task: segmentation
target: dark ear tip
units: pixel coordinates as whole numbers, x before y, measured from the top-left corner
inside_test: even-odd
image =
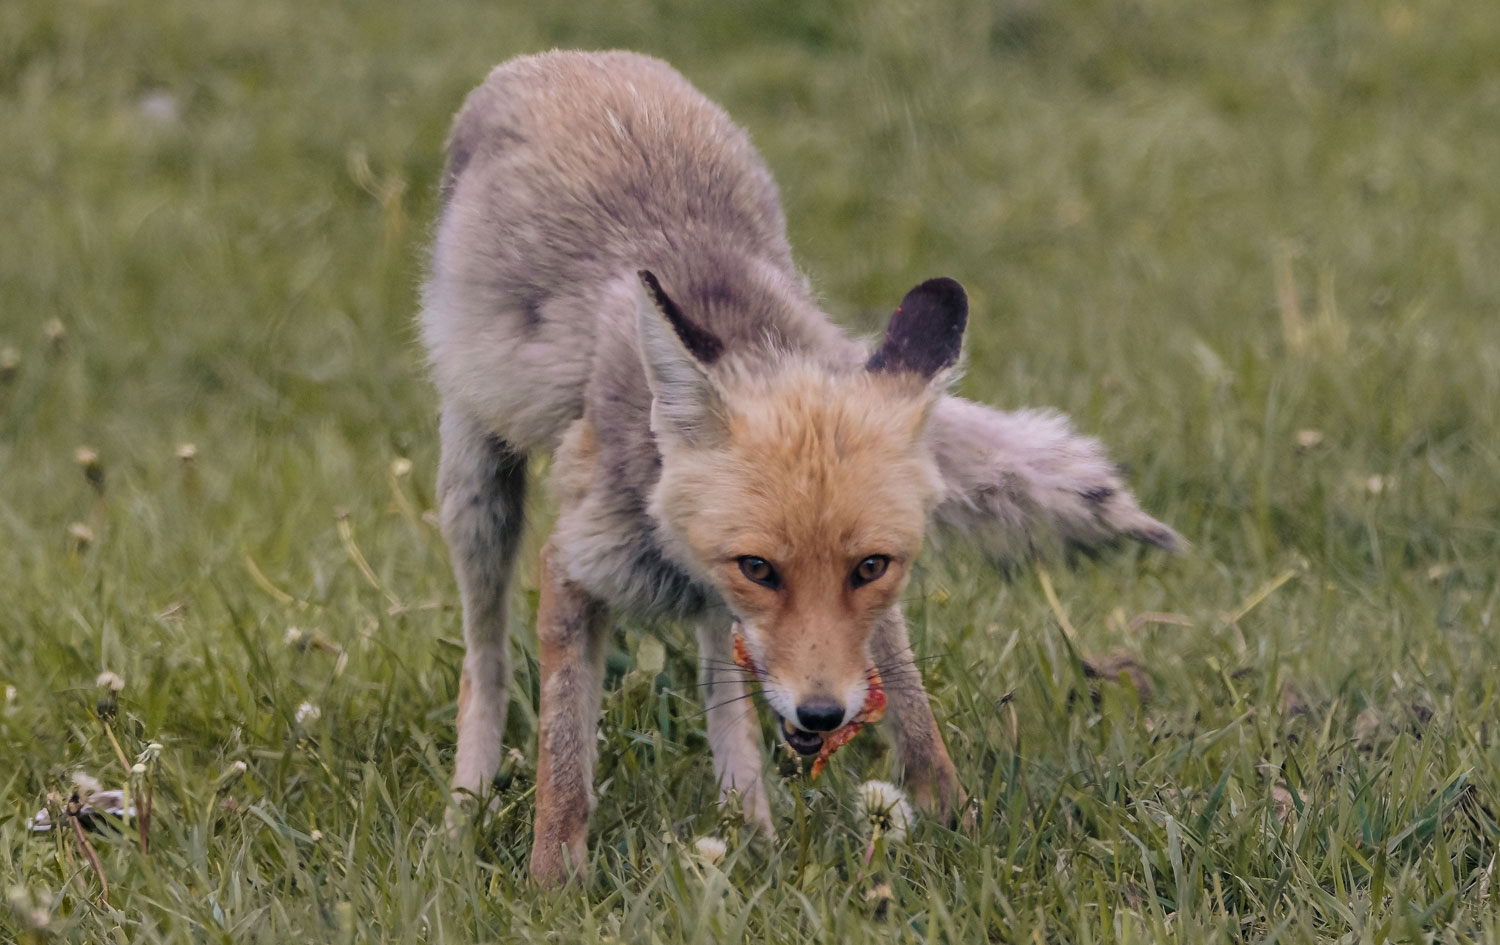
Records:
[[[968,310],[967,293],[959,282],[949,277],[938,277],[923,282],[907,294],[902,304],[903,309],[913,302],[920,301],[930,310],[948,315],[948,323],[960,331],[966,326]]]
[[[957,281],[944,276],[925,281],[907,293],[888,324],[885,340],[867,364],[868,369],[880,371],[911,371],[928,378],[958,362],[968,309],[966,292]]]
[[[934,301],[967,311],[967,294],[963,287],[958,281],[948,277],[936,277],[923,282],[913,291],[934,297]]]

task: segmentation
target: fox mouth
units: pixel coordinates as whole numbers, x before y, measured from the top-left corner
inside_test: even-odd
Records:
[[[821,752],[824,742],[824,737],[821,733],[812,732],[796,728],[787,720],[783,718],[781,722],[781,730],[783,738],[790,747],[799,754],[805,756],[815,755]]]
[[[855,717],[836,730],[825,733],[807,731],[797,727],[784,717],[780,719],[782,736],[789,746],[801,756],[816,756],[811,769],[811,777],[816,779],[833,753],[846,744],[866,725],[879,721],[884,715],[887,701],[881,677],[876,667],[872,665],[867,670],[867,691],[865,703]],[[735,664],[760,681],[763,675],[751,655],[742,635],[740,626],[737,622],[734,627],[733,655]]]

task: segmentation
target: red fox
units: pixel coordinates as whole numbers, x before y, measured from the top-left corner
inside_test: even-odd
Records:
[[[1002,412],[947,394],[969,312],[964,290],[952,279],[925,280],[902,299],[876,346],[848,338],[824,314],[792,258],[776,188],[744,132],[667,64],[637,54],[554,52],[507,61],[468,97],[453,126],[420,322],[441,401],[440,517],[460,591],[466,649],[458,698],[454,798],[481,796],[498,769],[507,702],[506,596],[522,526],[529,453],[549,450],[559,517],[542,553],[538,621],[541,681],[536,818],[530,869],[538,882],[554,884],[583,869],[609,612],[695,620],[715,773],[722,793],[738,792],[754,825],[772,831],[754,713],[735,701],[755,681],[792,749],[811,755],[862,715],[877,678],[891,679],[884,716],[902,776],[919,810],[951,818],[963,793],[915,668],[899,599],[927,533],[942,527],[957,531],[998,561],[1012,562],[1057,543],[1086,548],[1125,538],[1173,549],[1179,536],[1140,509],[1099,445],[1050,411]]]

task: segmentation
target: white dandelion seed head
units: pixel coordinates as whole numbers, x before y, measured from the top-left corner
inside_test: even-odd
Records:
[[[147,771],[146,764],[138,762],[131,766],[131,774],[138,776],[144,776]]]
[[[196,457],[197,453],[197,449],[196,445],[190,442],[183,442],[177,448],[176,455],[179,460],[185,463],[192,462]]]
[[[71,779],[75,789],[82,799],[86,800],[96,794],[100,793],[103,789],[101,784],[95,777],[80,769],[73,772]]]
[[[404,478],[412,472],[413,465],[410,459],[403,457],[398,457],[392,460],[390,467],[391,474],[396,478]]]
[[[115,673],[110,671],[104,671],[99,674],[96,680],[96,685],[101,688],[105,688],[115,692],[121,692],[125,686],[125,682],[122,677]]]
[[[293,626],[289,626],[285,631],[283,640],[286,645],[295,647],[301,645],[304,639],[304,633],[299,627]]]
[[[300,725],[305,725],[317,721],[321,716],[321,710],[319,706],[310,702],[304,702],[297,707],[295,714],[295,720]]]
[[[880,780],[870,780],[861,785],[859,791],[859,808],[862,816],[870,826],[875,837],[883,837],[893,844],[903,840],[913,819],[912,809],[904,793],[896,785]]]
[[[711,836],[701,836],[694,842],[693,847],[695,854],[710,865],[716,865],[722,861],[727,853],[727,845],[722,839]]]
[[[1296,445],[1303,450],[1308,450],[1313,449],[1320,445],[1324,439],[1324,433],[1316,429],[1304,429],[1297,431],[1295,438]]]
[[[51,924],[50,900],[44,895],[34,895],[25,885],[15,884],[8,888],[6,898],[11,911],[24,922],[26,930],[36,932],[46,932]]]

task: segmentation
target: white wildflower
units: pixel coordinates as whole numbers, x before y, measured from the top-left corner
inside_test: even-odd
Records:
[[[51,923],[51,910],[45,900],[39,902],[25,886],[17,884],[11,886],[7,891],[7,900],[11,911],[22,923],[22,931],[38,933],[46,933]],[[35,939],[43,940],[44,935]]]
[[[295,647],[299,647],[303,645],[304,637],[304,632],[298,627],[294,626],[290,626],[285,630],[283,641],[288,646]]]
[[[136,776],[144,776],[147,771],[146,764],[138,762],[131,766],[131,773]]]
[[[319,706],[310,702],[305,702],[299,705],[295,713],[295,720],[300,725],[306,725],[316,721],[321,717],[321,710]]]
[[[702,836],[695,841],[693,847],[694,851],[702,860],[711,865],[716,865],[723,860],[727,852],[727,845],[722,839],[711,836]]]
[[[103,789],[101,784],[98,780],[81,769],[74,771],[71,779],[75,789],[82,800],[86,801],[94,795],[102,793]]]
[[[392,476],[398,479],[406,477],[411,473],[413,466],[410,459],[403,457],[398,457],[393,459],[390,465],[390,469]]]
[[[190,442],[183,442],[177,448],[176,455],[180,462],[184,464],[190,464],[195,461],[197,454],[197,449],[196,445]]]
[[[181,109],[178,97],[165,90],[153,90],[141,96],[136,105],[137,111],[141,118],[158,125],[173,125],[179,121]]]
[[[7,706],[15,703],[18,697],[17,688],[13,685],[6,685],[4,691],[4,701]]]
[[[115,673],[110,671],[104,671],[99,674],[96,680],[96,685],[101,688],[106,688],[114,692],[121,692],[126,685],[122,677]]]
[[[72,522],[66,530],[75,550],[80,552],[88,548],[95,540],[95,534],[91,528],[82,522]]]
[[[318,843],[323,839],[323,835],[321,831],[317,829],[313,829],[309,835],[309,839],[314,843]]]
[[[873,837],[877,839],[883,837],[892,844],[902,842],[913,819],[912,810],[903,792],[889,781],[873,780],[864,783],[859,790],[859,812],[871,826]]]

